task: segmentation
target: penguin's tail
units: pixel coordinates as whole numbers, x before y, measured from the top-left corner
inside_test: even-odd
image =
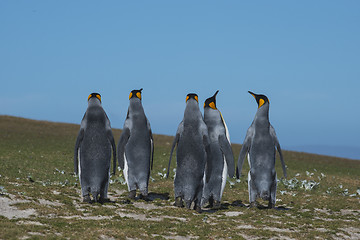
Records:
[[[99,198],[100,192],[99,190],[93,190],[95,191],[91,191],[91,193],[93,197],[93,201],[95,202],[99,202]]]
[[[270,198],[270,195],[268,191],[262,191],[260,194],[260,198],[261,198],[266,201],[267,200],[271,199]]]

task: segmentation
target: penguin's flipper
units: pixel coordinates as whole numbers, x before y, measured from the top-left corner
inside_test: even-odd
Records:
[[[113,152],[113,175],[115,175],[116,169],[116,147],[113,135],[111,128],[110,122],[106,114],[105,113],[106,119],[106,127],[107,137],[108,139],[111,144]]]
[[[276,134],[274,127],[271,124],[270,126],[270,134],[273,139],[275,145],[279,153],[282,166],[284,177],[287,178],[287,175],[285,163],[283,157],[281,148],[278,140]]]
[[[127,143],[130,136],[130,129],[124,126],[122,133],[119,140],[118,147],[118,162],[121,169],[124,169],[124,161],[125,147]]]
[[[78,166],[78,150],[82,141],[84,136],[84,132],[86,125],[86,111],[81,122],[80,129],[76,140],[74,154],[74,173],[77,174],[78,174],[79,171]]]
[[[179,134],[176,134],[175,138],[174,139],[170,154],[169,162],[168,164],[168,168],[166,176],[167,179],[169,175],[169,173],[171,162],[173,151],[175,147],[179,140]]]
[[[116,147],[113,135],[111,130],[108,130],[107,136],[108,134],[108,139],[110,142],[112,146],[113,154],[113,175],[115,175],[116,171]]]
[[[243,164],[245,156],[248,152],[251,146],[251,141],[254,135],[255,131],[254,127],[252,126],[250,126],[248,130],[240,152],[237,165],[236,172],[236,176],[239,180],[240,177]]]
[[[213,167],[212,162],[210,158],[211,156],[211,152],[209,136],[206,134],[204,134],[203,137],[203,143],[205,147],[206,156],[205,175],[206,175],[205,177],[206,183],[208,183],[210,179],[212,170]]]
[[[151,170],[153,169],[153,165],[154,153],[154,142],[152,132],[150,129],[151,146]]]
[[[151,128],[150,125],[150,121],[149,123],[148,119],[146,119],[147,123],[147,127],[150,135],[151,149],[151,154],[150,167],[152,171],[153,168],[153,164],[154,148],[154,141]]]
[[[221,150],[224,156],[225,156],[226,162],[228,169],[228,174],[231,179],[234,176],[235,168],[234,158],[231,146],[226,136],[224,135],[219,135],[219,138],[218,138]]]
[[[74,172],[77,176],[79,170],[78,167],[78,150],[83,139],[84,135],[84,129],[80,129],[76,140],[74,154]]]
[[[213,166],[212,167],[212,162],[210,158],[211,156],[210,138],[209,137],[207,125],[203,122],[204,123],[200,123],[201,132],[203,136],[203,144],[205,148],[206,157],[205,174],[205,179],[206,183],[208,183],[210,179]]]
[[[179,140],[180,136],[183,131],[183,121],[179,124],[176,135],[173,142],[171,150],[170,155],[169,161],[168,168],[166,176],[167,179],[169,175],[169,173],[171,162],[173,151]]]
[[[211,177],[211,174],[212,170],[211,172],[213,165],[212,167],[212,163],[209,158],[209,155],[207,155],[207,161],[205,167],[205,173],[204,175],[206,183],[208,183]]]
[[[209,137],[207,125],[206,126],[205,122],[201,122],[200,125],[200,130],[203,137],[203,144],[205,148],[206,154],[208,156],[210,155],[210,139]],[[208,159],[208,157],[206,158]]]

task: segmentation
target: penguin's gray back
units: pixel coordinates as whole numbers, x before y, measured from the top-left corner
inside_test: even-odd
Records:
[[[130,135],[127,143],[125,147],[126,162],[133,173],[131,174],[140,175],[148,175],[144,178],[148,178],[149,173],[150,169],[151,147],[151,139],[150,132],[148,128],[148,122],[145,113],[141,104],[140,100],[134,98],[135,102],[131,101],[128,112],[126,123],[130,130]],[[146,172],[143,171],[146,170]]]
[[[80,147],[81,151],[81,159],[86,161],[95,160],[102,156],[105,159],[111,159],[111,145],[107,138],[106,127],[106,116],[104,110],[100,107],[93,106],[89,107],[86,113],[86,127],[84,133],[84,138],[82,142]]]
[[[177,149],[177,168],[175,181],[180,185],[185,186],[196,186],[202,181],[206,160],[206,154],[204,145],[203,141],[203,132],[206,127],[200,112],[198,106],[194,106],[195,102],[193,103],[188,103],[184,113],[183,126],[183,130],[179,138]]]
[[[91,191],[93,192],[100,191],[103,179],[107,179],[110,170],[111,152],[111,144],[107,138],[106,127],[106,115],[104,111],[101,106],[90,106],[87,110],[84,117],[85,117],[86,125],[84,131],[84,136],[80,146],[80,160],[79,162],[81,174],[80,176],[82,184],[91,186]]]
[[[148,122],[144,111],[142,106],[140,102],[136,103],[138,104],[130,104],[128,114],[128,120],[130,124],[130,132],[131,132],[126,148],[129,152],[129,150],[137,151],[138,149],[135,148],[135,144],[138,148],[147,150],[142,153],[149,156],[148,157],[150,158],[150,133],[148,129]]]
[[[184,130],[179,139],[177,150],[177,167],[181,169],[182,168],[188,172],[195,172],[199,171],[198,167],[202,167],[203,164],[200,160],[204,159],[205,154],[205,150],[203,145],[203,141],[201,132],[199,131],[200,125],[198,120],[192,120],[184,120],[183,125],[184,123]]]

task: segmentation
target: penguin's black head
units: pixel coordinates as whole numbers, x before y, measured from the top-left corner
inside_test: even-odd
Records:
[[[98,93],[91,93],[88,97],[88,101],[91,100],[89,99],[94,97],[97,98],[101,103],[101,95]]]
[[[213,96],[209,98],[207,98],[204,104],[204,108],[209,107],[215,110],[217,109],[216,106],[216,95],[218,94],[219,90],[217,90]]]
[[[269,103],[269,102],[268,98],[264,95],[258,94],[256,94],[250,91],[248,91],[256,100],[258,104],[258,108],[259,108],[265,104],[265,103]]]
[[[134,97],[136,97],[140,99],[140,101],[142,97],[141,96],[141,91],[144,89],[142,88],[139,90],[132,90],[129,96],[129,100],[130,99]]]
[[[186,102],[191,98],[195,99],[198,103],[198,95],[194,93],[189,93],[186,98]]]

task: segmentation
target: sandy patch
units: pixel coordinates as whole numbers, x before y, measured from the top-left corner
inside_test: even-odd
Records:
[[[338,229],[344,231],[344,233],[339,232],[335,234],[337,235],[333,237],[335,238],[333,239],[352,239],[356,240],[360,239],[360,230],[359,228],[349,227],[347,228],[342,228]]]
[[[127,213],[122,212],[118,211],[116,212],[120,217],[124,218],[125,217],[132,218],[136,220],[145,221],[162,221],[163,219],[164,218],[158,217],[146,217],[146,215],[144,214]]]
[[[242,233],[239,233],[237,234],[247,240],[252,240],[259,239],[259,237],[249,236]]]
[[[99,238],[99,239],[104,240],[115,240],[115,238],[104,235],[100,235]]]
[[[322,213],[328,215],[332,215],[330,210],[324,209],[326,208],[321,209],[315,208],[314,210],[320,213]]]
[[[280,219],[281,217],[273,215],[268,215],[268,218],[271,219]]]
[[[116,213],[121,217],[123,218],[124,217],[132,218],[136,220],[147,221],[162,221],[165,219],[170,219],[177,220],[182,222],[186,222],[188,220],[185,218],[177,217],[173,216],[169,216],[165,215],[153,217],[149,217],[145,214],[140,214],[128,212],[123,212],[120,210],[116,211]]]
[[[111,209],[114,209],[120,207],[116,205],[105,204],[103,205],[101,206],[103,207]]]
[[[31,202],[27,200],[13,199],[4,197],[0,197],[0,215],[1,215],[9,219],[22,218],[28,218],[32,215],[37,215],[37,213],[35,209],[30,209],[20,210],[16,207],[11,205],[13,205],[18,203],[22,203]]]
[[[239,229],[254,229],[256,228],[250,225],[241,225],[236,227]]]
[[[359,228],[349,227],[347,228],[341,228],[339,229],[347,233],[350,237],[350,239],[360,239],[360,230]]]
[[[133,205],[137,208],[146,209],[144,210],[149,210],[160,209],[161,207],[155,205],[150,203],[138,202],[134,202]]]
[[[30,232],[26,233],[29,234],[20,238],[18,238],[22,240],[29,239],[33,239],[35,236],[35,239],[38,239],[39,236],[43,237],[47,235],[41,233],[35,232]]]
[[[167,239],[182,240],[197,239],[200,237],[196,236],[165,236],[156,234],[152,234],[152,236],[157,237],[161,237]]]
[[[324,218],[315,216],[314,219],[328,222],[338,221],[340,220],[336,219]]]
[[[231,211],[229,212],[225,212],[224,214],[229,217],[235,217],[240,215],[244,213],[243,212]]]
[[[48,200],[42,199],[38,199],[38,200],[41,205],[54,206],[61,206],[65,205],[59,202],[58,201],[54,202]]]
[[[360,210],[343,209],[342,209],[340,211],[341,215],[349,215],[360,216]]]
[[[125,190],[114,189],[110,192],[109,190],[108,195],[113,195],[120,196],[126,192],[128,191]]]
[[[20,225],[34,225],[39,226],[43,226],[45,225],[41,223],[36,221],[19,221],[15,224]]]
[[[76,209],[77,210],[83,212],[86,210],[83,208],[82,207],[77,200],[73,200],[72,202],[74,206]]]
[[[295,230],[285,229],[283,229],[275,227],[265,227],[262,229],[267,230],[274,232],[286,233],[295,232]]]
[[[69,216],[57,216],[65,219],[74,219],[91,220],[108,220],[112,219],[112,216],[82,216],[76,215],[73,215]]]
[[[163,216],[163,218],[165,218],[177,220],[184,222],[185,222],[188,220],[185,218],[170,216]]]

